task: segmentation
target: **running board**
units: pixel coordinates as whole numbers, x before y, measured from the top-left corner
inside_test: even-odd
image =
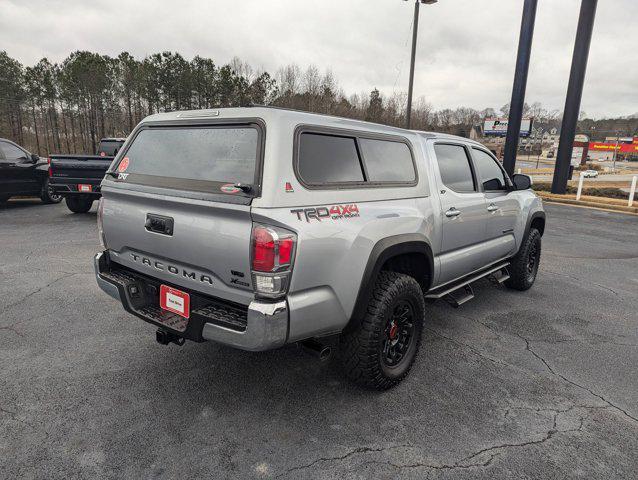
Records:
[[[502,269],[492,274],[488,277],[491,282],[496,285],[499,285],[503,283],[510,278],[510,275],[508,270],[507,267],[503,267]]]
[[[496,284],[500,284],[510,278],[507,268],[510,262],[505,262],[468,276],[463,279],[429,292],[425,296],[426,299],[431,299],[435,300],[443,298],[454,307],[458,307],[475,297],[470,284],[482,278],[489,277],[490,281]]]
[[[463,304],[473,299],[474,297],[474,293],[471,285],[466,285],[454,292],[448,294],[444,297],[445,301],[455,308],[459,307]],[[457,292],[461,292],[463,289],[462,293],[457,294]]]

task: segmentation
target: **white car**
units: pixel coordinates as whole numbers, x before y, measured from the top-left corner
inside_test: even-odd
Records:
[[[595,170],[587,170],[582,173],[583,177],[588,178],[594,178],[598,177],[598,172]]]

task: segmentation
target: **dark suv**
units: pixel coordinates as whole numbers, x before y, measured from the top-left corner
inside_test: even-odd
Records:
[[[48,163],[37,155],[33,154],[11,141],[0,138],[0,203],[4,203],[13,196],[39,196],[44,203],[58,203],[62,200],[62,196],[55,193],[49,185],[48,170]]]

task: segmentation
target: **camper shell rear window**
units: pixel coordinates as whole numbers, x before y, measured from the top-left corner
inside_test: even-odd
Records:
[[[114,171],[119,181],[147,186],[217,194],[237,195],[253,197],[258,195],[260,187],[260,170],[262,150],[263,132],[259,124],[243,124],[188,125],[149,125],[141,127],[126,150],[120,157]],[[238,183],[244,188],[237,188]]]

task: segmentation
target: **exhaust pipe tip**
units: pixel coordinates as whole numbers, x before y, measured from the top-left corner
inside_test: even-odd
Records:
[[[328,345],[324,345],[315,339],[311,339],[300,342],[300,344],[304,349],[308,353],[316,357],[322,362],[328,361],[332,354],[332,347]]]
[[[332,354],[332,348],[329,346],[324,346],[324,347],[319,353],[319,360],[322,362],[328,361],[330,358]]]

